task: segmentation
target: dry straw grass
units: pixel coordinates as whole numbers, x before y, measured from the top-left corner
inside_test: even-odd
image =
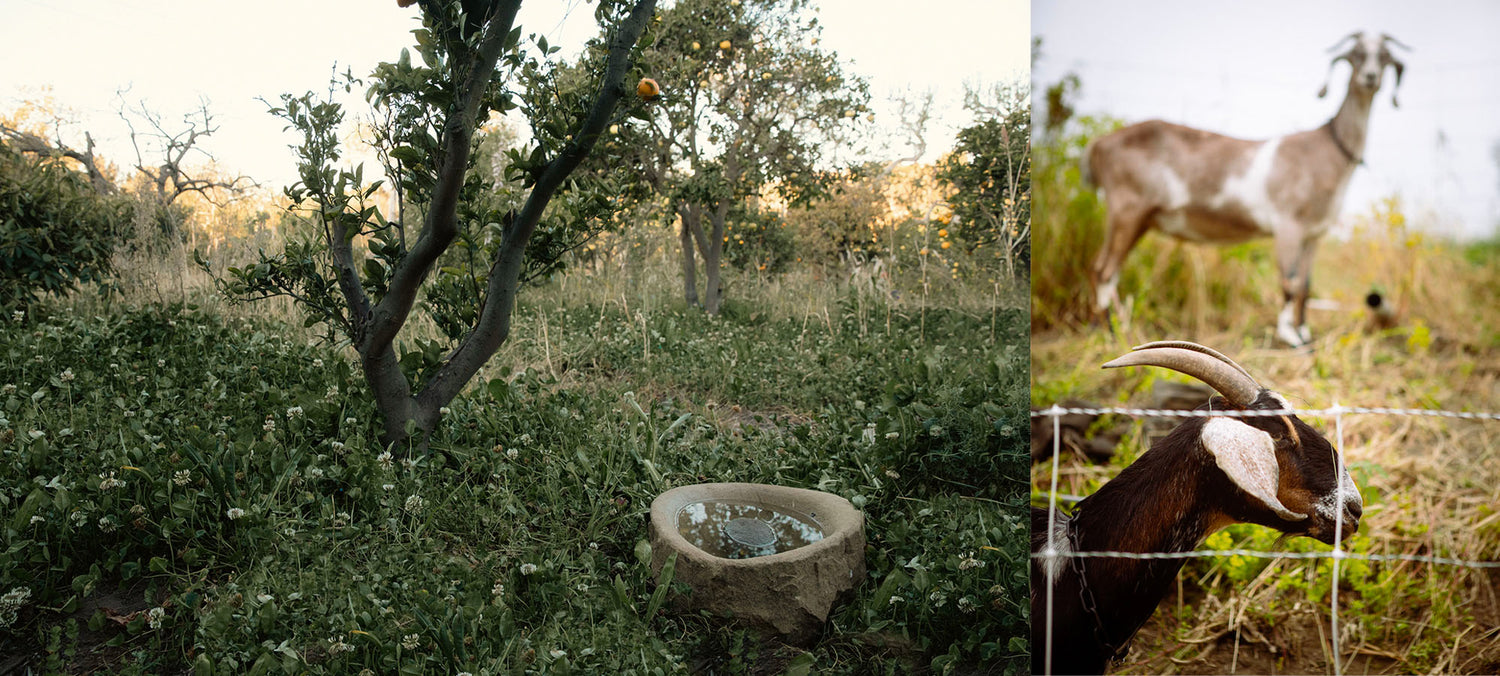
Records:
[[[1500,408],[1500,261],[1492,249],[1456,245],[1424,237],[1408,225],[1397,200],[1386,200],[1357,221],[1352,233],[1324,241],[1314,268],[1314,295],[1321,301],[1310,317],[1316,343],[1310,354],[1277,346],[1272,333],[1280,298],[1268,242],[1225,249],[1174,243],[1151,234],[1130,257],[1121,290],[1134,301],[1129,319],[1110,328],[1086,322],[1087,277],[1035,275],[1032,308],[1050,308],[1045,318],[1033,314],[1033,406],[1044,406],[1069,398],[1109,405],[1146,405],[1152,382],[1183,378],[1145,369],[1103,372],[1098,365],[1145,341],[1186,338],[1221,349],[1299,407],[1375,406],[1497,412]],[[1469,560],[1500,560],[1500,422],[1350,414],[1343,419],[1343,452],[1370,503],[1355,546],[1366,553],[1439,555]],[[1120,671],[1128,673],[1332,672],[1327,562],[1274,561],[1248,580],[1231,576],[1232,563],[1204,560],[1185,567],[1178,594],[1164,602]],[[1500,673],[1500,571],[1413,563],[1371,563],[1357,586],[1346,577],[1341,591],[1341,657],[1345,673]],[[1096,466],[1067,454],[1062,460],[1059,492],[1085,496],[1144,450],[1138,424],[1112,466]],[[1362,298],[1379,287],[1401,311],[1396,328],[1371,331]],[[1090,226],[1053,213],[1038,220],[1036,250],[1048,250],[1047,236],[1071,241]],[[1097,244],[1054,256],[1063,268],[1084,269]],[[1033,468],[1033,490],[1043,494],[1050,480],[1050,465]],[[1333,439],[1334,420],[1309,420]],[[1249,539],[1259,548],[1275,539],[1263,534]]]

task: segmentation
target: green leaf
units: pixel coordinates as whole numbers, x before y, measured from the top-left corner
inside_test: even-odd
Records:
[[[678,554],[674,551],[667,558],[658,577],[657,587],[653,592],[647,607],[645,617],[648,621],[654,617],[664,603],[675,575],[675,566]]]

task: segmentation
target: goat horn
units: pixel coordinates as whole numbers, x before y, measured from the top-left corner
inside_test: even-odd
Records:
[[[1391,43],[1405,50],[1410,51],[1412,48],[1390,35],[1382,33],[1382,41]]]
[[[1342,49],[1345,43],[1351,40],[1358,40],[1363,35],[1363,31],[1355,31],[1341,39],[1332,47],[1327,50],[1328,53],[1333,53]]]
[[[1104,364],[1102,368],[1114,368],[1145,365],[1164,367],[1199,379],[1221,394],[1233,405],[1243,408],[1251,404],[1263,389],[1246,370],[1224,355],[1210,348],[1186,341],[1159,341],[1135,347],[1132,352]]]

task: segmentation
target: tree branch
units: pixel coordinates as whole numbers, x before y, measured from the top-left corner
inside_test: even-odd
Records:
[[[504,3],[492,16],[486,18],[485,30],[476,54],[456,46],[450,46],[455,69],[467,66],[469,70],[460,90],[460,94],[445,123],[442,143],[443,155],[437,183],[434,188],[422,231],[408,253],[393,269],[386,295],[372,311],[371,329],[359,351],[378,350],[391,343],[408,318],[423,281],[440,255],[447,249],[456,235],[456,215],[458,200],[464,181],[477,113],[520,6],[519,0]]]
[[[512,225],[507,230],[490,271],[484,307],[474,329],[418,396],[424,401],[449,401],[494,353],[508,336],[526,246],[552,196],[589,153],[608,124],[618,102],[627,94],[624,80],[630,67],[630,54],[654,13],[655,0],[639,0],[610,42],[605,72],[592,108],[573,140],[546,166]]]

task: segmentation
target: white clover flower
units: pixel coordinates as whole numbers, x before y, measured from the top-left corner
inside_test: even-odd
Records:
[[[294,406],[286,409],[286,417],[290,420],[304,417],[304,409],[300,406]]]
[[[324,361],[320,358],[315,358],[312,363],[313,367],[321,369],[324,365]]]
[[[408,457],[402,459],[401,463],[404,469],[410,471],[416,469],[417,463],[415,459]]]
[[[326,389],[324,400],[330,402],[334,401],[338,398],[340,391],[337,385],[331,385]]]
[[[939,591],[933,591],[928,598],[933,604],[933,608],[940,608],[944,606],[947,600],[946,595]]]
[[[337,655],[344,652],[352,652],[355,648],[351,645],[345,642],[340,638],[332,637],[328,639],[329,644],[328,652],[330,656]]]
[[[406,511],[416,514],[421,512],[425,505],[424,499],[418,495],[414,494],[406,498],[404,505]]]
[[[343,421],[348,425],[353,425],[357,424],[358,420],[353,417],[348,417]]]
[[[403,637],[401,644],[406,650],[414,650],[419,646],[419,634],[408,634]]]
[[[471,672],[464,671],[462,672],[457,672],[459,673],[455,676],[473,676]]]
[[[388,492],[394,489],[395,485],[390,483],[382,484],[382,489]]]
[[[505,590],[505,587],[502,580],[497,580],[492,588],[492,595],[499,597],[503,595]]]
[[[268,414],[263,424],[263,430],[266,432],[273,432],[276,428],[276,423],[274,417]]]
[[[440,407],[440,415],[445,417],[451,414],[451,410],[448,406]]]
[[[184,486],[191,482],[191,471],[187,469],[183,469],[174,473],[172,481],[176,486]]]
[[[884,474],[890,478],[895,479],[900,479],[900,474],[893,469],[885,469]]]
[[[162,368],[166,366],[166,363],[164,359],[158,359],[157,362],[157,366],[158,368]]]
[[[159,629],[161,626],[166,613],[164,608],[160,607],[154,607],[148,611],[148,626],[152,629]]]
[[[960,611],[964,613],[973,613],[977,606],[974,601],[967,597],[962,597],[957,601],[957,606]]]
[[[12,394],[17,390],[17,386],[9,383],[3,386],[0,386],[0,394],[8,395]]]
[[[384,469],[391,469],[393,464],[393,459],[391,454],[388,450],[378,455],[376,459],[378,463]]]
[[[312,467],[307,470],[307,475],[308,479],[314,480],[323,478],[324,474],[324,470],[317,467]]]
[[[12,313],[12,317],[13,321],[19,323],[24,321],[25,317],[25,312],[18,310]]]
[[[935,437],[939,437],[943,435],[944,431],[942,427],[937,425],[933,425],[929,430],[930,436]]]
[[[15,622],[18,616],[18,612],[29,600],[32,594],[29,588],[21,587],[16,587],[0,597],[0,628],[7,628]]]
[[[59,376],[59,380],[64,383],[72,382],[75,378],[75,375],[71,369],[72,368],[66,368]]]
[[[339,441],[331,441],[330,444],[331,449],[337,453],[341,453],[345,452],[347,448],[345,444]]]
[[[505,451],[507,458],[512,460],[516,459],[519,455],[518,450],[514,448],[510,448]]]
[[[43,524],[46,522],[45,518],[39,515],[33,515],[30,519],[30,524]]]
[[[889,598],[888,605],[894,606],[901,602],[905,602],[907,600],[905,598],[899,595],[894,595]]]
[[[86,512],[79,510],[71,513],[69,518],[76,527],[80,527],[87,523],[89,516]]]
[[[959,570],[966,570],[978,568],[984,568],[985,562],[975,557],[974,552],[969,552],[960,558],[959,565]]]
[[[537,571],[537,565],[530,563],[525,563],[520,566],[519,570],[522,575],[531,575]]]
[[[237,507],[233,507],[226,510],[226,515],[229,519],[234,520],[240,519],[246,515],[246,511],[244,509]]]
[[[531,437],[528,433],[524,433],[518,440],[518,445],[526,445],[530,443]]]
[[[107,515],[102,517],[98,521],[98,525],[101,531],[105,533],[112,533],[117,530],[118,526],[110,516]]]
[[[897,431],[893,431],[885,434],[884,438],[889,440],[898,438],[901,434]]]

